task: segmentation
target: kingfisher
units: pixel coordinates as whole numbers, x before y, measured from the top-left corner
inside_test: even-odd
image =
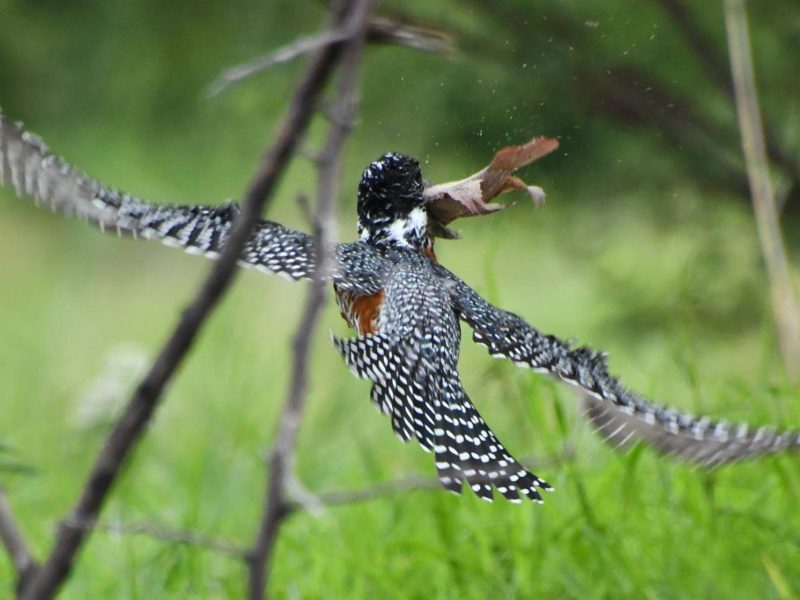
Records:
[[[438,261],[434,249],[435,222],[424,196],[425,185],[418,160],[399,153],[386,153],[370,163],[361,176],[357,194],[357,241],[335,244],[331,249],[334,266],[321,275],[331,279],[340,312],[357,337],[332,339],[335,347],[355,376],[371,381],[371,401],[389,417],[393,431],[405,442],[413,440],[432,455],[442,487],[460,494],[465,485],[483,500],[493,501],[495,491],[511,502],[542,501],[541,492],[553,490],[548,483],[519,462],[496,437],[469,398],[460,379],[457,366],[461,342],[460,320],[471,328],[474,341],[487,347],[492,356],[509,359],[520,366],[548,374],[581,390],[587,416],[598,432],[613,445],[624,448],[642,440],[662,453],[708,467],[800,447],[800,432],[726,423],[653,403],[627,388],[609,372],[605,355],[540,332],[519,316],[492,305]],[[218,256],[228,239],[239,208],[235,203],[207,206],[154,204],[118,191],[81,173],[50,151],[42,140],[0,114],[0,182],[54,211],[83,218],[104,230],[152,239],[212,258]],[[314,237],[268,220],[259,220],[240,256],[241,265],[299,280],[315,277],[318,262]]]

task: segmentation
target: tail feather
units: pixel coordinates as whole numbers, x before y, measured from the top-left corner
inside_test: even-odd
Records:
[[[455,418],[448,424],[452,425],[451,435],[447,437],[457,451],[459,467],[471,489],[480,497],[486,500],[491,500],[493,487],[510,501],[519,501],[520,495],[534,501],[541,502],[541,496],[537,488],[551,491],[551,486],[521,465],[508,451],[489,428],[456,379],[450,379],[447,386],[450,405]]]
[[[372,400],[382,411],[390,416],[393,429],[404,441],[416,436],[423,448],[433,449],[436,468],[443,487],[459,494],[465,482],[478,497],[492,502],[494,488],[512,502],[520,502],[521,496],[541,503],[540,489],[551,490],[547,483],[525,469],[502,445],[479,414],[464,391],[454,370],[441,367],[437,370],[427,367],[425,357],[402,341],[377,333],[346,340],[334,339],[334,343],[350,368],[357,376],[373,381]]]
[[[427,399],[426,389],[423,383],[426,379],[420,363],[409,364],[410,352],[404,352],[401,344],[392,342],[388,337],[381,334],[372,334],[352,339],[333,339],[334,345],[343,357],[346,363],[356,376],[373,382],[371,399],[381,412],[389,416],[395,433],[405,442],[415,437],[426,452],[434,448],[436,417],[436,409]]]
[[[443,401],[439,395],[435,400],[437,407],[435,437],[436,444],[434,448],[437,474],[442,485],[445,489],[461,495],[465,478],[459,457],[460,451],[455,442],[455,437],[452,432],[452,424],[457,422],[451,404]]]

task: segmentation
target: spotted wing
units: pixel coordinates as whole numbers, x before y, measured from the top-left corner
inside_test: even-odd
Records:
[[[508,358],[518,365],[550,374],[584,391],[587,416],[599,434],[616,447],[625,448],[638,441],[643,441],[663,453],[703,466],[713,466],[794,448],[800,450],[800,432],[792,431],[781,432],[766,428],[754,429],[745,424],[733,425],[654,404],[627,389],[608,372],[605,356],[584,347],[575,348],[553,336],[541,333],[516,315],[491,305],[446,269],[436,266],[438,273],[449,290],[455,311],[473,330],[473,340],[486,346],[492,356]]]
[[[682,417],[687,421],[685,427],[665,426],[662,422],[647,418],[638,413],[630,414],[622,411],[618,405],[586,395],[584,399],[585,414],[597,432],[614,448],[625,450],[642,441],[659,453],[705,467],[711,468],[743,460],[780,452],[792,448],[800,448],[800,431],[779,431],[770,427],[753,428],[745,424],[729,424],[722,422],[711,423],[707,418],[694,418],[677,412],[673,417],[678,420]],[[700,435],[694,430],[702,431],[706,426],[713,427],[712,435]],[[694,422],[694,426],[690,425],[689,418]]]
[[[84,219],[107,231],[159,240],[168,245],[184,248],[188,252],[215,258],[224,247],[239,209],[235,203],[226,203],[219,206],[187,206],[154,204],[115,190],[83,174],[52,153],[42,140],[0,114],[0,182],[14,188],[18,196],[25,196],[59,213]],[[241,264],[267,272],[283,274],[295,280],[310,277],[316,267],[313,238],[307,234],[289,229],[277,223],[262,219],[256,226],[242,253]],[[366,248],[346,244],[337,246],[334,252],[337,262],[331,277],[343,282],[343,286],[365,293],[373,293],[379,289],[374,274],[380,270],[380,257]]]

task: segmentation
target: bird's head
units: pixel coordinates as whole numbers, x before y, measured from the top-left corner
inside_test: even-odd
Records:
[[[387,153],[371,163],[364,171],[359,184],[357,209],[358,215],[358,231],[360,239],[379,245],[419,248],[423,246],[427,238],[428,217],[423,198],[423,184],[419,161],[406,155],[395,153]]]

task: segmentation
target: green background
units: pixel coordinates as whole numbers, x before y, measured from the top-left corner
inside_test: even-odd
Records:
[[[516,207],[494,217],[456,223],[464,240],[438,244],[439,259],[482,293],[541,329],[609,352],[612,371],[653,400],[731,420],[800,426],[800,392],[787,380],[778,355],[766,280],[746,189],[735,114],[725,86],[727,59],[721,3],[691,5],[690,16],[711,52],[699,53],[664,7],[672,2],[413,2],[379,4],[382,13],[409,15],[452,32],[461,51],[448,58],[388,47],[370,48],[364,65],[361,113],[346,154],[339,214],[341,239],[354,238],[354,191],[363,166],[388,149],[418,155],[429,180],[459,179],[483,166],[498,147],[540,134],[560,137],[561,149],[521,174],[548,192],[548,203],[536,212],[521,196]],[[272,583],[276,597],[375,598],[599,598],[798,597],[800,591],[800,465],[796,456],[767,459],[706,473],[659,458],[645,448],[617,456],[592,434],[570,389],[487,356],[465,341],[460,365],[466,388],[498,436],[557,489],[542,506],[483,502],[438,491],[419,491],[289,519],[278,544]],[[203,92],[220,71],[317,29],[326,11],[318,2],[170,2],[115,0],[102,3],[0,0],[0,105],[74,164],[107,183],[158,202],[214,203],[240,195],[285,106],[301,62],[278,67],[211,100]],[[118,408],[209,268],[208,262],[155,244],[115,239],[49,213],[2,190],[0,196],[0,480],[38,556],[47,552],[56,522],[70,507]],[[246,271],[209,321],[103,513],[105,521],[142,522],[193,531],[247,545],[254,534],[263,493],[263,460],[287,386],[290,342],[307,287]],[[409,475],[434,475],[431,456],[399,442],[368,400],[368,384],[352,379],[329,343],[325,332],[347,333],[331,301],[313,348],[311,389],[297,454],[300,479],[313,492],[350,489]],[[64,598],[226,598],[244,594],[244,563],[206,549],[99,531],[84,549]],[[749,6],[759,90],[771,138],[778,148],[774,172],[791,264],[799,263],[797,170],[800,133],[800,11],[792,1]],[[300,157],[286,174],[269,216],[295,228],[309,228],[296,198],[314,194],[314,169]],[[0,554],[0,591],[13,586],[9,561]],[[306,144],[318,148],[326,123],[316,120]]]

